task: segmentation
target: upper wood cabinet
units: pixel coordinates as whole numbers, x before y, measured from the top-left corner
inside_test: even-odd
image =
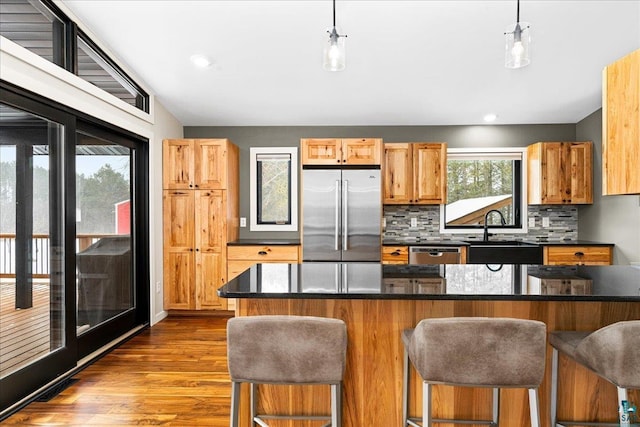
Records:
[[[432,143],[390,143],[384,144],[384,163],[383,167],[384,181],[384,204],[446,204],[446,193],[447,147],[446,143],[434,142]]]
[[[605,68],[603,74],[603,130],[602,151],[603,155],[602,186],[604,195],[625,194],[640,194],[640,174],[638,170],[640,163],[640,49],[624,57]]]
[[[361,138],[359,139],[301,139],[302,165],[381,165],[382,139],[376,138]]]
[[[227,242],[238,238],[238,148],[227,140],[206,140],[164,140],[164,189],[163,193],[164,277],[164,308],[171,310],[190,310],[227,309],[227,300],[218,297],[216,290],[227,282],[226,248]],[[206,187],[223,187],[213,189]]]
[[[164,141],[163,152],[163,188],[168,189],[224,189],[228,187],[227,176],[227,139],[170,139]]]
[[[592,155],[592,142],[540,142],[529,146],[527,150],[528,174],[528,204],[593,204],[592,175],[593,164]]]

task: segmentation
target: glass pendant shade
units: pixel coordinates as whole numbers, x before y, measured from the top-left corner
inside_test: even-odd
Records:
[[[530,31],[530,24],[526,22],[520,22],[510,25],[505,32],[505,67],[513,69],[521,68],[527,66],[530,62],[530,44],[531,40]]]
[[[346,63],[346,49],[345,36],[339,36],[335,26],[330,33],[329,37],[325,45],[323,55],[323,68],[328,71],[341,71],[345,69]]]

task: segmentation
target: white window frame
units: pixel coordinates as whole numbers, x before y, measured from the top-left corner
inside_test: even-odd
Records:
[[[298,151],[297,147],[250,147],[250,231],[298,231]],[[289,154],[291,157],[291,199],[289,202],[291,210],[291,224],[257,224],[257,217],[257,158],[259,154]]]
[[[510,228],[506,229],[489,227],[489,231],[493,234],[524,234],[528,233],[528,203],[527,190],[528,186],[527,182],[528,178],[527,167],[527,147],[497,147],[495,148],[448,148],[447,154],[475,155],[480,156],[484,154],[497,158],[502,154],[510,155],[517,154],[521,155],[521,183],[522,187],[521,192],[521,226],[518,228]],[[458,229],[446,228],[446,221],[445,212],[446,202],[440,206],[440,228],[439,232],[442,234],[483,234],[483,229]]]

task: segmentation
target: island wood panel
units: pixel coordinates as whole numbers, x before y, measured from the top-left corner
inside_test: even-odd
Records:
[[[462,301],[411,300],[268,299],[238,299],[237,316],[268,314],[308,315],[339,318],[347,322],[348,338],[347,360],[343,393],[343,426],[348,427],[401,425],[401,397],[403,348],[400,336],[402,330],[413,327],[422,318],[477,316],[525,318],[544,321],[550,330],[594,330],[620,320],[640,319],[640,303],[627,302]],[[617,414],[615,387],[578,365],[561,357],[559,418],[579,418],[586,421],[599,419],[616,420]],[[302,387],[290,388],[262,385],[260,393],[259,409],[298,412],[309,410],[316,414],[329,414],[329,389]],[[434,417],[491,417],[490,389],[473,389],[458,387],[434,386]],[[501,393],[501,427],[525,427],[529,425],[529,409],[527,391],[520,389],[503,389]],[[548,347],[545,379],[539,390],[542,425],[549,427],[551,364],[551,348]],[[413,371],[411,392],[413,397],[410,414],[421,413],[421,384]],[[243,389],[242,426],[248,426],[248,387]],[[291,421],[272,422],[272,427],[295,426]],[[632,391],[629,398],[633,402],[640,402],[640,393]]]

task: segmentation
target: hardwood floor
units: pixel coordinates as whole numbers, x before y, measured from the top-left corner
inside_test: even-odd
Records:
[[[82,426],[100,425],[121,426],[148,425],[177,426],[229,426],[230,384],[226,363],[226,323],[229,317],[170,317],[146,330],[73,377],[79,380],[48,402],[34,402],[4,421],[2,425],[38,426],[47,425]]]

